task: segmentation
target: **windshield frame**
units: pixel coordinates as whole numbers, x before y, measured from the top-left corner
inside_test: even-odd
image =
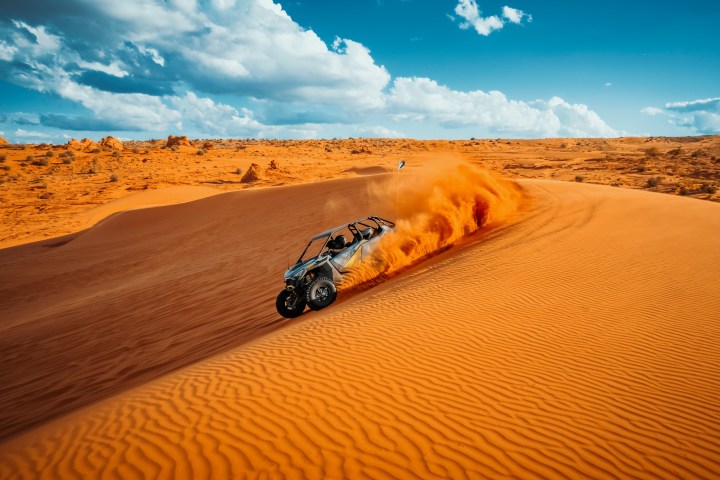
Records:
[[[325,233],[314,237],[310,240],[298,259],[297,264],[300,264],[312,259],[319,257],[323,253],[331,235],[331,233]],[[310,255],[306,257],[306,254],[310,251]],[[311,252],[316,252],[315,255]]]

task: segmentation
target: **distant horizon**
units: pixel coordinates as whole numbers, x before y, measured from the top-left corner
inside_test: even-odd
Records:
[[[622,2],[614,0],[601,4],[482,0],[381,0],[334,5],[319,0],[289,1],[253,0],[130,0],[119,3],[70,0],[61,5],[42,0],[4,5],[0,20],[0,135],[13,143],[64,143],[71,138],[99,138],[109,135],[129,141],[180,133],[195,138],[253,138],[262,139],[397,138],[458,140],[472,138],[544,139],[714,135],[720,133],[720,63],[715,30],[720,21],[720,3],[699,1]]]
[[[476,137],[451,139],[445,138],[426,138],[422,139],[410,137],[323,137],[303,139],[285,138],[226,137],[219,138],[213,137],[195,137],[179,134],[170,134],[164,137],[128,139],[110,135],[104,135],[92,137],[72,137],[61,143],[43,142],[28,142],[12,143],[8,141],[8,145],[48,145],[59,146],[66,145],[74,140],[81,141],[88,139],[96,143],[108,137],[114,138],[123,142],[148,142],[167,141],[169,136],[186,137],[191,141],[236,141],[277,142],[302,142],[325,141],[345,141],[360,140],[377,141],[381,140],[431,142],[439,141],[450,142],[477,141],[516,141],[521,142],[558,141],[567,140],[571,141],[588,140],[650,139],[697,138],[720,137],[720,134],[672,135],[630,135],[614,137],[552,137],[530,138],[494,137]]]

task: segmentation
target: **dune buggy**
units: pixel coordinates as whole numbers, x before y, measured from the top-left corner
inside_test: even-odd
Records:
[[[337,294],[336,284],[356,266],[368,258],[382,236],[395,229],[395,223],[375,216],[371,216],[330,229],[311,238],[295,265],[284,273],[285,287],[278,295],[276,301],[276,309],[283,317],[292,318],[299,316],[307,306],[312,310],[319,310],[328,306],[335,301]]]

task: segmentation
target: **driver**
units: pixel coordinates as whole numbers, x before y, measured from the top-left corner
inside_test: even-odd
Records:
[[[336,253],[338,253],[346,248],[347,244],[345,236],[341,234],[342,235],[338,235],[333,239],[328,242],[328,247]]]

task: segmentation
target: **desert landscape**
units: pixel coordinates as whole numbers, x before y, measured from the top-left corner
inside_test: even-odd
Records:
[[[720,136],[684,137],[427,140],[393,139],[259,140],[207,140],[175,136],[149,141],[72,140],[65,144],[0,144],[0,279],[2,384],[0,388],[0,478],[716,478],[720,473],[720,323],[720,204]],[[315,233],[372,213],[396,221],[398,230],[379,250],[380,269],[343,288],[335,305],[288,320],[278,316],[273,301],[284,285],[282,274]]]

